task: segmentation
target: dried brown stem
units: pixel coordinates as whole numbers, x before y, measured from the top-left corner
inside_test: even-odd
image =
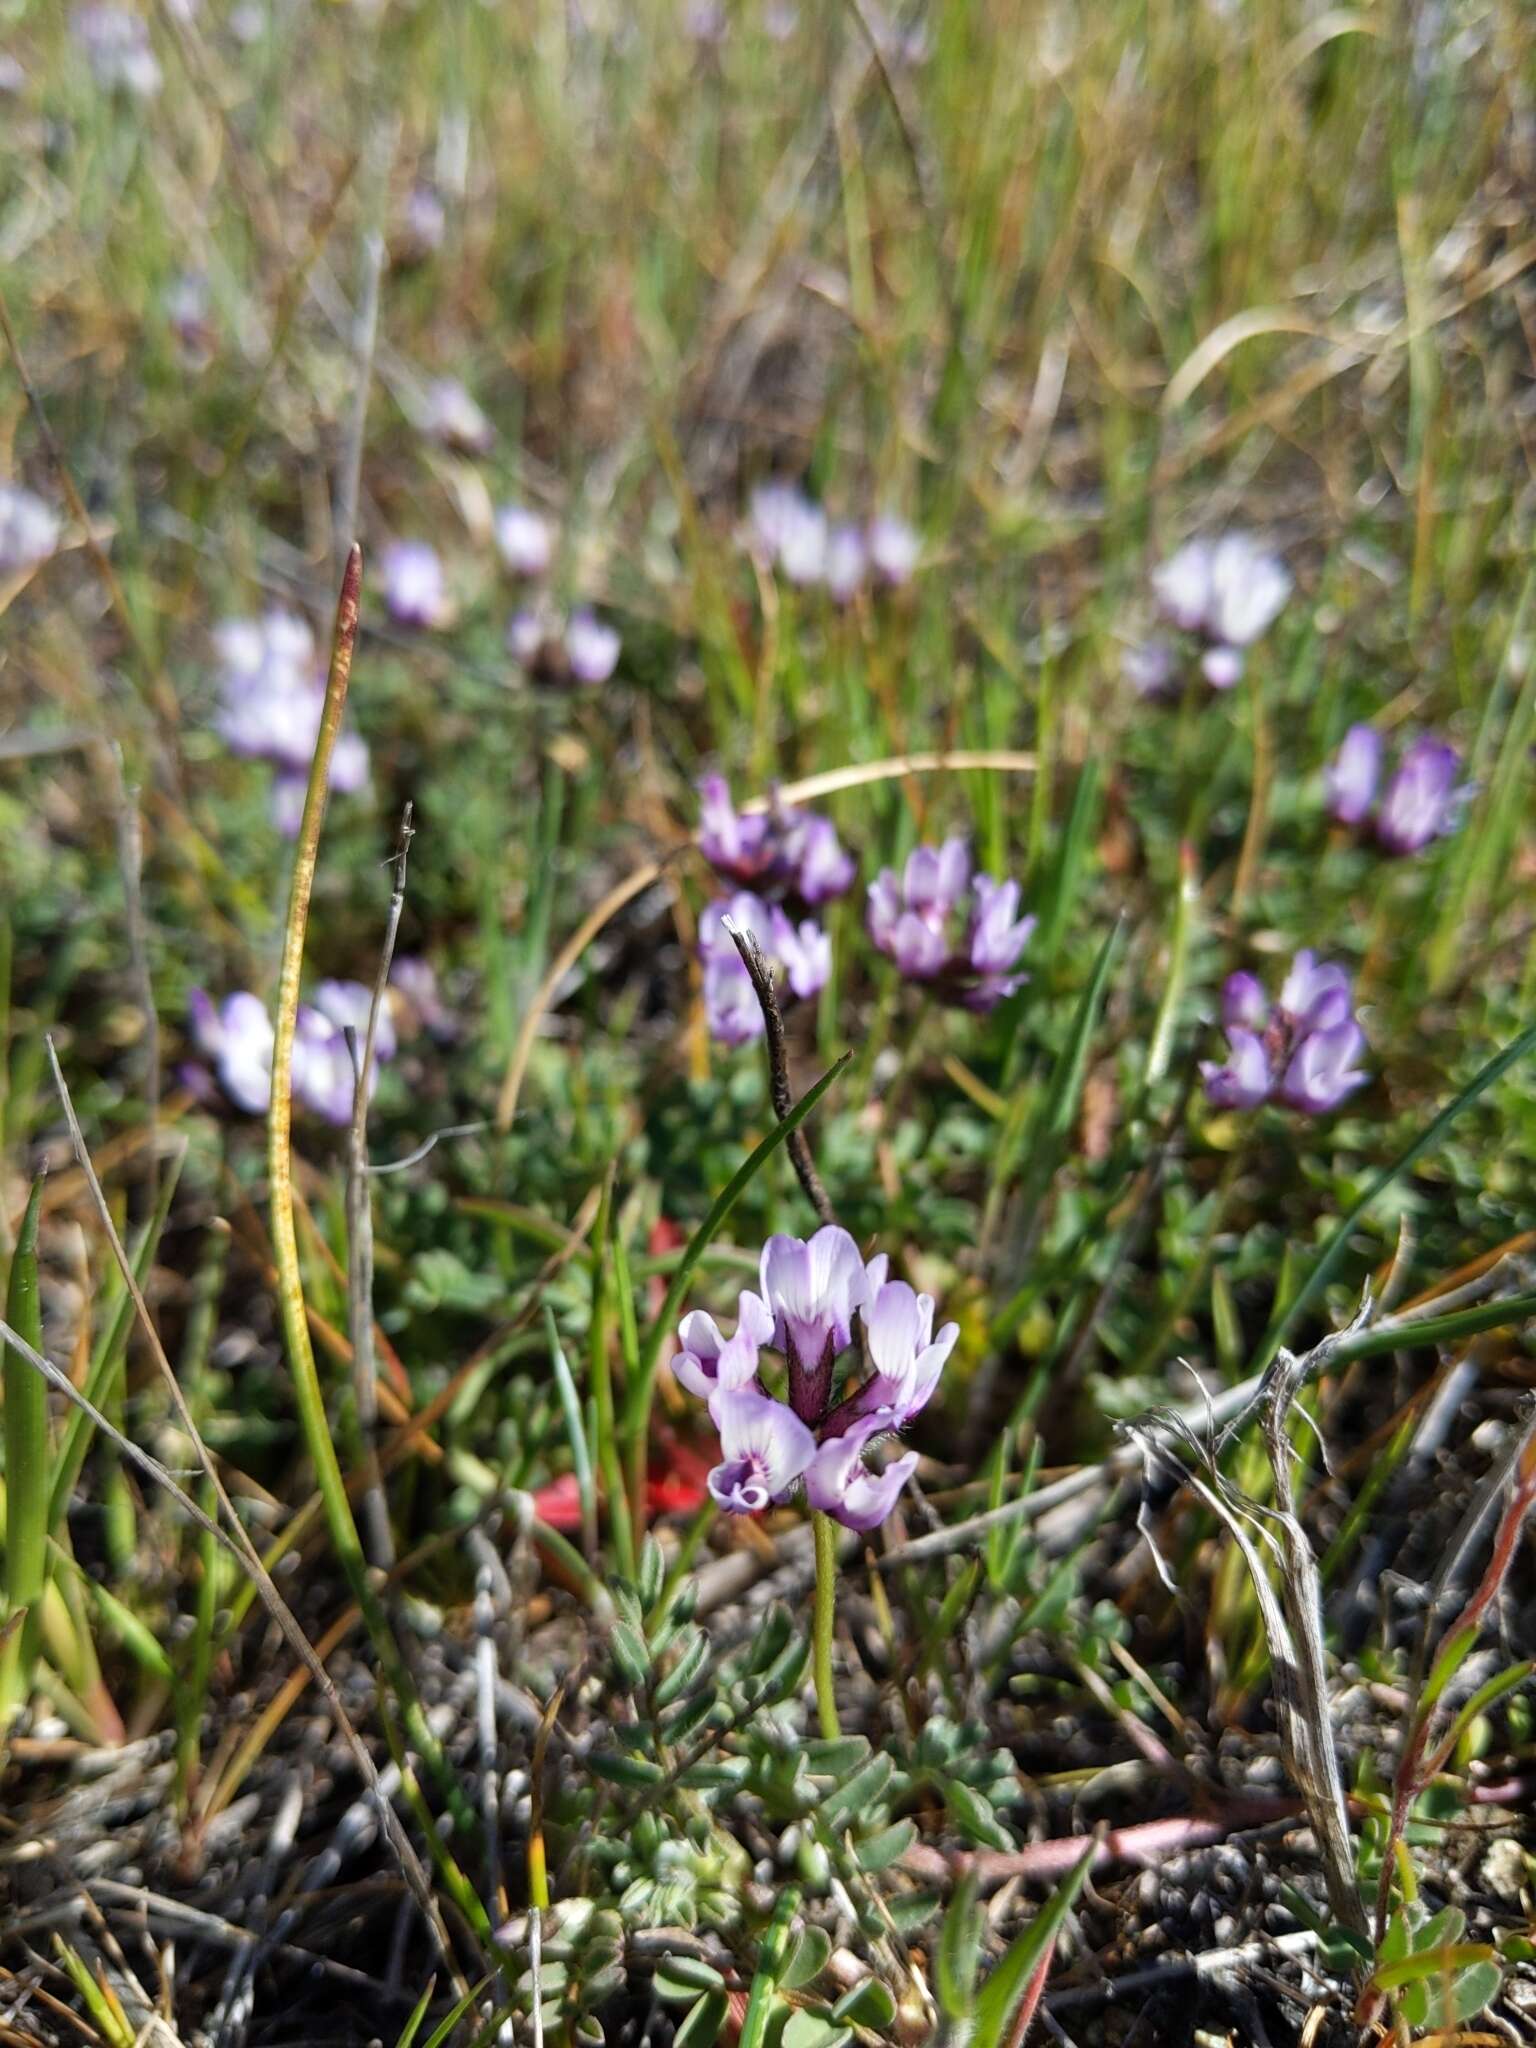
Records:
[[[790,1115],[795,1100],[789,1077],[786,1035],[770,967],[754,934],[726,916],[723,926],[732,940],[752,982],[764,1019],[769,1068],[771,1099],[775,1115],[781,1123]],[[835,1213],[815,1165],[803,1128],[792,1131],[785,1145],[808,1201],[823,1224],[835,1224]]]

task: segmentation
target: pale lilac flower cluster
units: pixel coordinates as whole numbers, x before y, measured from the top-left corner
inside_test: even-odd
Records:
[[[831,942],[813,917],[794,919],[784,907],[785,900],[811,909],[845,893],[855,879],[855,863],[841,844],[830,819],[780,802],[764,813],[737,813],[724,777],[711,775],[701,779],[700,849],[723,880],[739,885],[737,894],[714,901],[701,919],[699,946],[703,969],[705,1007],[711,1034],[726,1044],[739,1045],[763,1034],[765,1026],[747,969],[725,927],[726,916],[757,939],[772,969],[794,997],[805,1000],[819,993],[831,976]]]
[[[931,985],[940,998],[977,1011],[988,1011],[1023,984],[1028,977],[1016,968],[1037,920],[1017,915],[1020,891],[1016,880],[1000,881],[974,870],[968,842],[956,836],[937,848],[919,845],[908,858],[901,874],[884,868],[869,889],[865,924],[875,946],[895,962],[905,977]]]
[[[452,610],[442,563],[434,547],[421,539],[396,539],[386,544],[380,555],[380,575],[385,607],[396,624],[416,629],[433,629],[448,624]]]
[[[606,682],[614,674],[623,646],[618,631],[584,606],[563,619],[550,603],[542,601],[518,611],[508,625],[506,643],[509,652],[524,669],[557,678],[568,678],[590,686]]]
[[[930,1401],[959,1333],[953,1322],[934,1333],[934,1301],[889,1275],[884,1254],[865,1262],[847,1231],[829,1224],[805,1241],[782,1235],[771,1237],[760,1255],[760,1290],[740,1293],[736,1329],[727,1339],[711,1316],[694,1310],[680,1324],[672,1369],[681,1386],[705,1399],[721,1440],[722,1459],[707,1478],[711,1496],[727,1513],[756,1513],[785,1498],[803,1481],[808,1503],[855,1530],[871,1530],[888,1516],[918,1460],[909,1452],[879,1470],[866,1461],[875,1443],[900,1431]],[[762,1352],[776,1351],[784,1358],[784,1400],[769,1392],[763,1378]],[[861,1379],[860,1325],[870,1373]]]
[[[831,976],[831,941],[813,918],[794,922],[779,904],[769,903],[748,891],[712,902],[700,920],[699,941],[705,1008],[711,1034],[723,1043],[736,1047],[764,1034],[765,1024],[749,973],[727,928],[727,921],[756,939],[776,980],[784,982],[795,999],[806,1000],[818,994]]]
[[[1232,974],[1223,987],[1222,1014],[1229,1047],[1226,1063],[1202,1062],[1201,1072],[1208,1098],[1221,1109],[1252,1109],[1271,1099],[1309,1115],[1332,1111],[1368,1077],[1358,1063],[1367,1042],[1354,1014],[1350,977],[1341,965],[1319,962],[1310,950],[1299,951],[1272,1008],[1258,979],[1245,971]]]
[[[58,546],[61,530],[60,519],[44,500],[20,485],[0,481],[0,578],[29,573],[52,556]]]
[[[906,584],[914,573],[922,551],[917,534],[908,523],[890,511],[880,511],[865,524],[831,521],[826,512],[794,484],[777,479],[754,489],[750,502],[746,541],[756,557],[798,587],[824,587],[837,604],[849,603],[871,579],[890,588]]]
[[[1384,764],[1383,739],[1366,723],[1350,727],[1337,754],[1325,772],[1326,801],[1331,814],[1337,821],[1355,828],[1365,823],[1374,810],[1375,835],[1385,851],[1398,855],[1416,854],[1435,840],[1455,831],[1472,788],[1458,781],[1462,761],[1455,746],[1426,734],[1405,749],[1377,805],[1377,793]]]
[[[1151,582],[1158,609],[1169,624],[1201,641],[1200,668],[1210,686],[1219,690],[1232,689],[1244,673],[1245,650],[1261,637],[1281,612],[1293,585],[1281,560],[1247,532],[1231,531],[1214,540],[1200,537],[1185,544],[1153,572]],[[1129,650],[1123,665],[1127,681],[1143,697],[1167,696],[1176,688],[1179,668],[1176,650],[1166,641],[1153,639]]]
[[[147,24],[142,16],[129,7],[102,2],[76,7],[70,17],[71,33],[84,54],[97,85],[105,91],[120,89],[134,97],[149,99],[157,94],[162,82],[161,68],[150,41]]]
[[[334,980],[320,983],[313,1005],[300,1005],[296,1020],[292,1070],[293,1097],[297,1103],[326,1122],[340,1126],[352,1119],[356,1077],[345,1030],[352,1027],[361,1057],[373,992],[361,983]],[[229,995],[219,1006],[201,989],[193,989],[188,1002],[192,1042],[210,1065],[223,1094],[238,1108],[252,1115],[265,1114],[270,1105],[275,1029],[264,1002],[246,990]],[[375,1041],[375,1064],[370,1075],[370,1094],[377,1081],[378,1065],[393,1058],[399,1042],[388,1005],[382,1006]],[[196,1088],[203,1079],[202,1070],[193,1067],[183,1076]]]
[[[323,712],[325,686],[311,629],[302,618],[275,608],[259,620],[232,620],[217,628],[214,636],[221,672],[221,706],[216,726],[235,753],[270,762],[276,770],[272,794],[272,816],[279,829],[291,838],[298,831],[307,780]],[[366,744],[346,728],[337,737],[331,758],[330,787],[334,793],[355,793],[367,786],[369,766]]]
[[[768,895],[792,895],[813,906],[846,893],[857,871],[829,818],[778,802],[768,811],[746,814],[736,812],[725,778],[712,773],[697,784],[701,798],[699,847],[721,878]]]

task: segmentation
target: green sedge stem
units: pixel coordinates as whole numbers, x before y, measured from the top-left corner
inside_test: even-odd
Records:
[[[5,1618],[25,1617],[8,1634],[0,1651],[0,1736],[24,1704],[30,1689],[41,1621],[40,1608],[48,1570],[48,1423],[46,1382],[17,1351],[5,1346],[3,1371],[6,1480]],[[36,1351],[42,1348],[37,1247],[42,1185],[40,1178],[32,1187],[9,1270],[6,1315],[11,1328]]]
[[[832,1656],[834,1635],[837,1567],[837,1526],[826,1513],[812,1511],[816,1573],[813,1630],[813,1671],[820,1729],[823,1738],[837,1739],[841,1732],[837,1712]]]

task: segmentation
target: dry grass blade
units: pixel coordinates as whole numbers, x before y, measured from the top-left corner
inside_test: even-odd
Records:
[[[726,916],[723,926],[735,945],[750,978],[763,1015],[769,1067],[771,1099],[776,1117],[782,1122],[790,1116],[795,1103],[789,1077],[787,1046],[783,1020],[772,978],[772,972],[755,935]],[[836,1219],[832,1204],[816,1168],[804,1130],[796,1128],[785,1143],[808,1201],[823,1224],[834,1224]]]

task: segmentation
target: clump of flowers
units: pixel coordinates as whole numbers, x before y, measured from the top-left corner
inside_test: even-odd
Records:
[[[103,2],[76,7],[70,18],[71,33],[83,52],[97,85],[105,91],[120,90],[144,100],[156,96],[162,83],[162,71],[151,44],[146,21],[131,8]]]
[[[1213,689],[1233,688],[1243,674],[1247,649],[1270,628],[1290,595],[1292,580],[1279,558],[1252,535],[1235,529],[1216,539],[1198,538],[1185,544],[1152,573],[1151,584],[1159,611],[1169,624],[1201,641],[1200,668]],[[1168,643],[1154,640],[1137,649],[1126,664],[1127,679],[1143,696],[1167,696],[1175,685],[1179,665]]]
[[[301,1004],[296,1017],[292,1069],[293,1097],[298,1104],[326,1122],[342,1127],[351,1121],[356,1077],[345,1030],[351,1026],[361,1053],[373,992],[361,983],[333,980],[320,983],[313,1005]],[[217,1005],[205,991],[194,988],[189,998],[189,1022],[192,1041],[209,1065],[221,1091],[234,1106],[252,1115],[265,1114],[270,1105],[275,1029],[265,1004],[251,991],[236,991]],[[376,1085],[379,1065],[394,1057],[398,1038],[387,1006],[381,1009],[375,1040],[375,1063],[370,1074],[370,1095]],[[207,1070],[193,1065],[182,1076],[199,1093],[206,1092]]]
[[[818,994],[831,976],[831,941],[813,918],[794,923],[783,908],[746,891],[712,903],[701,917],[699,939],[706,1016],[711,1034],[725,1045],[738,1046],[764,1035],[765,1023],[751,977],[726,926],[726,921],[755,938],[776,981],[782,979],[794,997],[804,1001]]]
[[[7,577],[29,573],[52,556],[58,546],[61,530],[60,519],[44,500],[20,485],[0,482],[0,576]]]
[[[712,1035],[728,1045],[740,1045],[762,1035],[765,1026],[747,969],[725,927],[726,918],[756,938],[772,971],[796,998],[807,999],[820,992],[831,976],[831,941],[813,917],[793,918],[784,904],[810,909],[846,892],[855,877],[855,862],[841,844],[829,818],[779,802],[763,813],[738,813],[723,776],[711,775],[701,779],[700,849],[723,880],[739,885],[736,895],[715,899],[701,918],[699,948],[703,968],[706,1015]]]
[[[214,636],[221,672],[221,704],[216,727],[235,753],[270,762],[276,770],[272,794],[272,817],[279,830],[291,837],[298,831],[307,780],[323,713],[325,684],[311,629],[302,618],[275,608],[259,620],[232,620],[220,625]],[[331,758],[329,788],[336,793],[356,793],[367,786],[369,770],[367,747],[360,737],[346,728],[338,734]]]
[[[1397,855],[1412,855],[1456,830],[1471,789],[1458,781],[1462,759],[1455,746],[1427,734],[1407,746],[1377,805],[1376,798],[1384,763],[1384,742],[1371,726],[1359,723],[1348,730],[1336,756],[1325,771],[1326,802],[1331,815],[1342,824],[1358,828],[1374,815],[1375,835],[1385,851]]]
[[[849,1232],[828,1224],[806,1241],[779,1234],[769,1239],[760,1256],[760,1290],[740,1293],[736,1329],[727,1339],[709,1314],[694,1310],[680,1324],[672,1371],[682,1386],[705,1400],[721,1439],[722,1459],[707,1477],[710,1494],[726,1513],[756,1514],[803,1484],[809,1504],[855,1530],[873,1529],[888,1516],[918,1460],[910,1451],[879,1470],[866,1457],[878,1442],[896,1434],[929,1403],[956,1341],[959,1327],[950,1322],[934,1333],[934,1301],[889,1277],[884,1254],[865,1262]],[[770,1388],[763,1352],[781,1355],[783,1399]]]
[[[853,882],[856,870],[853,859],[842,846],[831,820],[814,813],[777,802],[767,811],[742,815],[736,811],[725,779],[716,773],[702,778],[698,785],[701,801],[699,847],[721,878],[766,895],[793,895],[813,906],[844,894]]]
[[[882,509],[864,524],[830,521],[826,512],[794,484],[778,478],[757,487],[751,495],[746,532],[747,545],[758,559],[798,587],[824,587],[838,605],[848,603],[871,578],[893,589],[909,582],[918,564],[922,546],[912,526],[891,511]]]
[[[387,543],[380,554],[380,575],[385,607],[397,624],[421,630],[444,626],[452,614],[442,562],[432,545],[420,539],[397,539]]]
[[[1242,970],[1231,975],[1223,986],[1222,1013],[1229,1049],[1226,1063],[1202,1062],[1201,1073],[1208,1099],[1222,1109],[1252,1109],[1271,1099],[1306,1114],[1323,1114],[1335,1108],[1368,1078],[1358,1063],[1367,1043],[1354,1012],[1350,978],[1343,966],[1318,961],[1312,950],[1299,951],[1273,1007],[1256,977]]]
[[[1016,880],[999,881],[974,869],[968,842],[955,836],[939,847],[919,846],[910,854],[900,875],[890,868],[882,870],[868,891],[866,925],[874,945],[894,961],[905,977],[930,985],[941,999],[978,1011],[988,1011],[1026,981],[1017,966],[1036,922],[1033,916],[1017,917],[1020,889]]]
[[[519,610],[509,623],[506,638],[507,650],[524,669],[549,680],[570,680],[589,685],[605,683],[614,673],[623,647],[619,632],[587,608],[579,608],[562,622],[557,612],[545,602]]]

